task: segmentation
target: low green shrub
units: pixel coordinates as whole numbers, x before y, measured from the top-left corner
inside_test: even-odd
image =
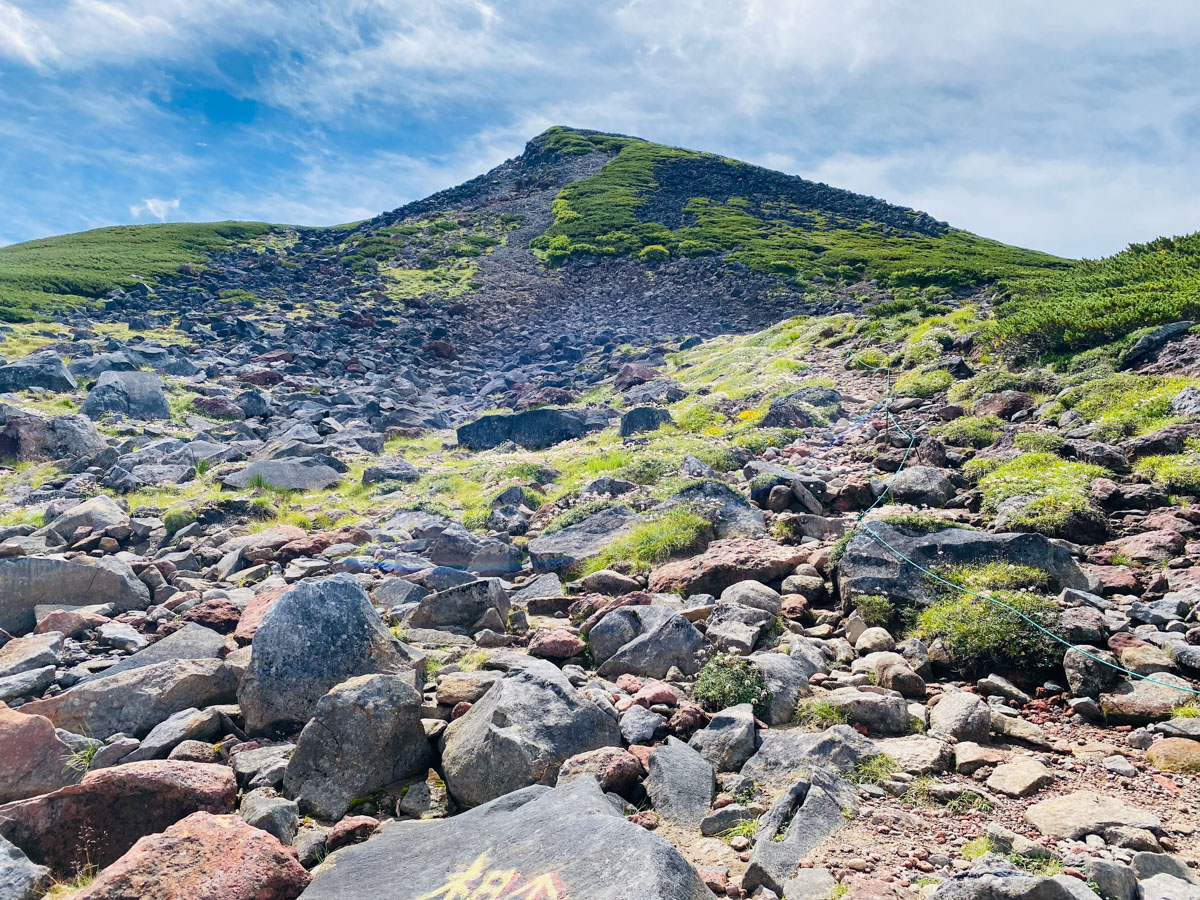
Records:
[[[642,571],[664,562],[674,556],[696,549],[711,532],[710,521],[682,502],[662,512],[650,521],[636,526],[627,534],[616,541],[588,563],[586,568],[589,572],[616,566],[625,570]]]
[[[1137,473],[1165,486],[1172,492],[1191,495],[1200,495],[1200,453],[1152,456],[1144,458],[1138,461],[1134,468]]]
[[[717,712],[742,703],[752,703],[757,717],[766,717],[772,697],[761,670],[752,663],[742,658],[729,655],[718,655],[709,661],[701,670],[694,685],[693,698],[710,712]]]
[[[992,445],[1003,431],[1006,423],[997,416],[965,416],[932,429],[933,434],[947,444],[952,446],[982,449]]]
[[[1020,668],[1025,670],[1049,668],[1062,658],[1061,646],[1052,638],[1009,609],[984,599],[962,594],[937,601],[919,614],[916,625],[916,634],[926,641],[940,639],[958,667],[967,672],[978,672],[997,666]],[[1006,604],[1046,628],[1053,631],[1058,621],[1058,607],[1052,600],[1023,591],[988,591],[987,595]]]
[[[847,713],[842,708],[827,700],[814,699],[804,702],[797,707],[794,719],[797,725],[812,731],[823,731],[834,725],[846,723],[848,718]]]
[[[948,389],[954,382],[953,376],[947,371],[943,369],[925,371],[909,372],[897,379],[893,389],[895,394],[900,397],[929,398],[941,391]]]

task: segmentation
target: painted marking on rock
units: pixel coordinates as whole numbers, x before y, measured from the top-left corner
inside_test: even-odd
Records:
[[[566,892],[558,873],[547,873],[524,879],[521,871],[491,868],[491,851],[485,851],[465,870],[452,876],[447,883],[431,892],[422,895],[416,900],[566,900]]]

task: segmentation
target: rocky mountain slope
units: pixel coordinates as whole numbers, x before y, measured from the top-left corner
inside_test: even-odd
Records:
[[[106,898],[822,898],[1168,898],[1197,896],[1200,649],[1200,241],[1166,238],[1100,261],[1074,262],[989,242],[912,210],[717,157],[615,135],[553,128],[492,173],[366,222],[324,230],[241,223],[103,230],[0,250],[0,681],[0,897]]]

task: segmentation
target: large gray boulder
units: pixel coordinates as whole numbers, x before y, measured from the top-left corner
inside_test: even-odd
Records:
[[[97,559],[65,559],[54,557],[19,557],[0,560],[0,628],[18,634],[32,630],[35,625],[34,607],[41,605],[52,605],[64,608],[112,603],[119,612],[144,609],[150,604],[150,592],[126,563],[110,556]]]
[[[1021,533],[997,534],[953,528],[930,532],[879,522],[864,523],[849,541],[837,567],[838,585],[842,600],[848,602],[855,595],[887,595],[894,603],[929,604],[936,598],[935,585],[899,556],[927,569],[1001,561],[1042,569],[1048,574],[1052,591],[1067,588],[1088,589],[1088,579],[1066,549],[1041,535]]]
[[[754,713],[751,704],[745,702],[714,714],[706,727],[696,732],[689,741],[689,745],[694,749],[719,772],[738,772],[758,747]]]
[[[423,666],[423,658],[391,636],[358,583],[351,575],[336,575],[322,580],[301,582],[282,595],[268,611],[254,634],[250,662],[237,692],[248,732],[263,733],[275,728],[291,728],[309,721],[319,700],[334,686],[354,676],[380,673],[399,674]]]
[[[666,821],[690,829],[698,828],[702,820],[708,812],[715,793],[715,771],[713,765],[691,747],[674,737],[669,737],[666,744],[656,747],[650,755],[645,786],[657,813]]]
[[[78,384],[67,370],[58,354],[51,350],[47,350],[31,354],[0,367],[0,392],[18,391],[33,388],[39,388],[58,392],[75,390]]]
[[[701,666],[697,655],[706,645],[706,639],[696,628],[675,610],[664,606],[625,606],[608,613],[588,632],[589,644],[600,675],[612,679],[622,674],[663,679],[673,665],[686,675],[695,674]]]
[[[617,506],[604,509],[581,522],[531,540],[527,547],[534,570],[540,572],[567,572],[575,569],[588,560],[598,555],[631,530],[640,520],[628,507]]]
[[[299,736],[284,779],[285,791],[299,802],[303,810],[324,819],[338,820],[346,813],[355,798],[371,794],[376,789],[426,771],[431,760],[431,749],[420,720],[421,696],[407,677],[381,674],[354,677],[336,686],[317,703],[313,716]]]
[[[607,746],[621,746],[621,733],[616,719],[577,691],[557,667],[548,662],[514,654],[500,653],[492,655],[488,665],[507,668],[506,672],[466,714],[449,724],[442,738],[442,763],[447,788],[461,806],[477,806],[504,794],[534,784],[552,784],[565,760],[577,754]]]
[[[227,488],[242,489],[260,483],[274,488],[304,492],[323,490],[341,481],[341,474],[318,458],[302,457],[285,457],[285,458],[255,461],[245,468],[223,477],[222,482]]]
[[[897,502],[929,507],[942,507],[955,496],[955,487],[938,469],[928,466],[911,466],[903,469],[890,482],[889,489]]]
[[[509,885],[508,897],[601,900],[710,900],[714,896],[691,865],[669,842],[629,822],[604,794],[595,778],[580,777],[559,788],[530,787],[463,814],[435,822],[386,822],[371,840],[338,852],[334,864],[320,868],[301,900],[410,900],[415,897],[443,898],[465,897],[481,885]]]
[[[977,695],[963,691],[945,693],[929,712],[929,730],[934,735],[953,738],[958,741],[969,741],[977,743],[987,742],[991,732],[991,712],[985,701]]]
[[[9,418],[0,431],[0,458],[9,458],[21,460],[62,459],[78,460],[91,458],[105,451],[109,445],[97,431],[93,422],[83,415],[72,414],[47,418],[31,415]]]
[[[228,640],[216,631],[191,621],[183,627],[151,645],[122,659],[107,669],[83,679],[82,683],[143,667],[176,660],[222,659],[229,648]]]
[[[606,427],[608,420],[607,412],[602,410],[543,408],[514,414],[489,415],[456,429],[459,446],[472,450],[490,449],[508,441],[530,450],[540,450]]]
[[[453,586],[421,598],[408,623],[413,628],[452,629],[472,634],[487,626],[485,618],[497,617],[500,624],[507,622],[509,610],[508,596],[498,579],[488,578]],[[493,616],[489,616],[489,611],[494,611]]]
[[[759,749],[742,768],[741,773],[764,785],[790,784],[793,775],[798,771],[819,767],[838,772],[848,771],[868,757],[879,753],[876,744],[847,725],[835,725],[818,734],[797,730],[772,730],[764,733]]]
[[[44,891],[51,886],[50,868],[34,864],[15,846],[0,835],[0,896],[8,900],[34,900],[43,896]]]
[[[212,706],[233,702],[237,684],[237,672],[232,666],[219,659],[199,659],[162,662],[100,677],[77,685],[55,696],[23,705],[22,713],[46,716],[57,727],[76,733],[104,739],[119,732],[142,738],[156,726],[182,710]]]
[[[161,378],[149,372],[110,371],[103,372],[80,408],[80,413],[94,420],[111,413],[119,413],[131,418],[146,421],[172,418],[163,390]]]
[[[112,526],[129,525],[130,515],[109,496],[100,494],[74,506],[50,521],[45,528],[65,540],[70,539],[78,527],[85,527],[95,531],[101,531]]]

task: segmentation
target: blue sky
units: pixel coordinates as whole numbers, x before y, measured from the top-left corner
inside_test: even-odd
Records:
[[[1186,0],[1138,4],[1117,0],[1006,0],[1000,4],[934,0],[604,0],[65,0],[0,0],[0,243],[121,223],[240,218],[304,224],[331,224],[363,218],[456,183],[519,153],[526,139],[554,123],[596,128],[722,153],[920,208],[960,227],[1009,242],[1073,256],[1100,256],[1157,235],[1200,231],[1200,4]]]

